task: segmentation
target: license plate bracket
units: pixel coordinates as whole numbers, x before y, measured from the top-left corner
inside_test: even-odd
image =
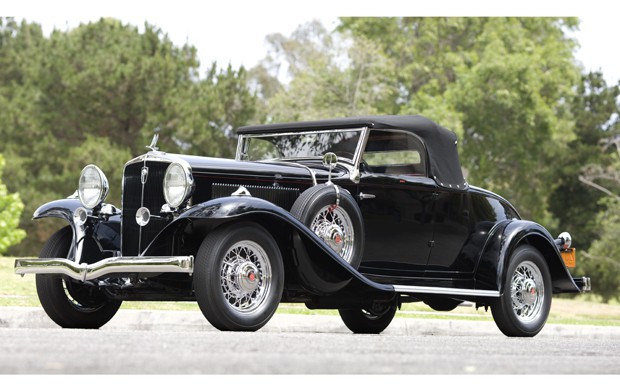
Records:
[[[567,268],[574,268],[576,265],[576,252],[575,248],[568,248],[570,249],[565,249],[560,251],[563,260]]]

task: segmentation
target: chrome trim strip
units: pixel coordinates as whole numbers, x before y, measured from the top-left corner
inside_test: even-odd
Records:
[[[143,160],[143,166],[141,170],[141,191],[140,206],[139,210],[144,207],[144,200],[145,186],[148,180],[148,169],[147,165],[148,157]],[[138,246],[138,254],[142,253],[142,241],[143,225],[139,225]],[[146,177],[143,177],[145,169],[146,171]]]
[[[95,279],[113,273],[144,273],[148,272],[157,273],[193,273],[193,266],[194,260],[193,256],[183,256],[161,257],[152,256],[150,257],[113,257],[101,260],[95,263],[91,264],[82,263],[78,264],[67,259],[59,258],[50,258],[16,259],[14,269],[16,274],[22,275],[27,274],[62,274],[70,277],[74,279],[83,281]]]
[[[435,287],[419,286],[393,285],[396,292],[403,293],[437,294],[449,295],[468,296],[491,297],[500,297],[500,291],[488,290],[464,289]]]
[[[353,166],[353,170],[350,175],[350,178],[353,183],[357,184],[360,182],[361,176],[360,169],[359,169],[362,158],[362,155],[365,149],[367,144],[368,138],[370,132],[369,127],[363,127],[361,136],[359,141],[354,155]]]
[[[281,132],[277,131],[268,131],[260,133],[244,134],[240,135],[240,137],[249,138],[258,138],[268,136],[272,136],[276,135],[279,136],[300,135],[304,135],[308,134],[312,135],[322,133],[329,133],[352,132],[359,131],[369,128],[366,126],[360,126],[362,127],[340,128],[329,128],[322,130],[316,130],[294,131],[285,131]]]

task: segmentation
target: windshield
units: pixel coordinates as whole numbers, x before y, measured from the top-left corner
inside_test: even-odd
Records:
[[[253,161],[280,159],[292,159],[321,158],[326,152],[334,152],[338,157],[353,161],[361,135],[361,129],[353,130],[337,130],[257,135],[242,135],[239,140],[240,144],[237,159]]]

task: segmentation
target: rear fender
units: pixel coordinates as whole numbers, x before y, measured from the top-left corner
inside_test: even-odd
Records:
[[[199,226],[201,237],[222,224],[240,220],[250,220],[260,224],[270,231],[279,244],[284,261],[290,265],[288,269],[293,275],[306,290],[314,294],[331,294],[344,288],[354,278],[358,283],[353,284],[362,289],[393,291],[392,287],[379,284],[371,281],[359,273],[337,254],[312,231],[284,209],[263,199],[247,196],[231,196],[211,200],[194,206],[184,212],[161,231],[145,251],[143,255],[149,255],[164,240],[172,234],[180,234],[190,226]]]
[[[506,272],[510,258],[515,249],[521,245],[531,245],[541,252],[548,265],[552,279],[553,293],[570,292],[580,292],[569,271],[565,265],[550,233],[542,226],[534,222],[521,220],[503,221],[498,224],[486,244],[477,267],[475,276],[477,288],[481,288],[498,290],[502,295],[505,287]]]

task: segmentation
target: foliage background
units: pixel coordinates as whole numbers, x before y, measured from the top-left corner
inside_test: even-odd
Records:
[[[11,246],[20,242],[26,235],[25,231],[18,228],[19,221],[19,217],[24,207],[17,193],[9,194],[6,187],[1,181],[3,169],[5,164],[4,158],[0,154],[0,255],[4,253]]]
[[[0,17],[0,152],[7,162],[1,179],[7,188],[6,195],[0,193],[1,219],[19,219],[19,227],[29,233],[18,245],[22,230],[10,229],[0,237],[15,236],[7,247],[9,255],[34,255],[61,222],[29,219],[37,206],[75,191],[80,170],[86,163],[97,163],[111,179],[111,196],[107,200],[120,205],[120,184],[124,161],[143,153],[155,128],[160,128],[160,147],[168,152],[230,157],[234,154],[234,129],[247,124],[373,114],[423,114],[458,133],[460,156],[469,183],[485,187],[512,201],[524,217],[543,223],[555,236],[564,230],[570,231],[581,254],[576,274],[588,273],[593,279],[593,288],[607,301],[619,296],[619,255],[616,250],[620,156],[614,146],[619,127],[619,85],[607,85],[601,73],[583,73],[573,56],[577,46],[570,33],[579,27],[577,18],[341,18],[337,28],[330,32],[317,21],[300,26],[292,35],[274,34],[267,37],[268,48],[264,59],[253,69],[222,67],[214,62],[201,74],[196,49],[190,45],[175,46],[159,27],[147,24],[141,29],[108,17],[45,37],[37,23]],[[1,196],[23,201],[24,211],[2,205]]]

